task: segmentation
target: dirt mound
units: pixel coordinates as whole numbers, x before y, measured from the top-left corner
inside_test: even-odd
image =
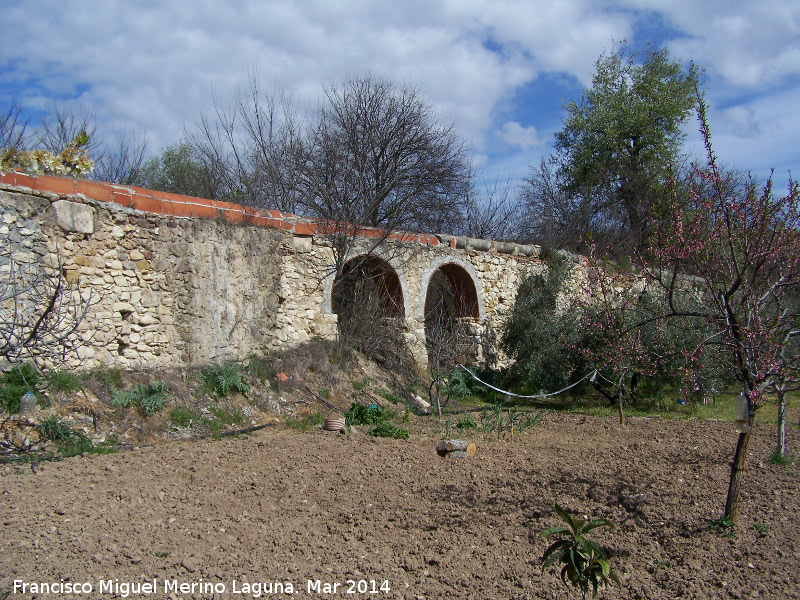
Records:
[[[571,597],[554,573],[541,573],[538,558],[548,544],[537,533],[557,523],[552,502],[585,516],[608,518],[619,526],[613,531],[599,530],[597,536],[622,580],[623,590],[606,590],[603,597],[650,598],[799,598],[800,482],[798,466],[781,467],[766,463],[774,432],[763,427],[755,432],[741,498],[740,524],[735,533],[709,530],[709,520],[721,514],[735,437],[731,423],[632,419],[623,431],[611,420],[549,413],[541,424],[521,437],[498,440],[472,436],[479,450],[474,458],[450,461],[435,454],[441,426],[436,419],[412,419],[410,440],[400,441],[316,431],[304,434],[275,433],[267,429],[247,437],[170,443],[100,456],[80,456],[30,467],[4,465],[1,512],[4,534],[0,543],[0,592],[14,589],[14,581],[91,585],[92,596],[201,598],[285,597],[290,584],[296,597],[509,598],[562,598]],[[29,587],[11,598],[50,597]],[[800,448],[797,428],[790,428],[789,448]]]

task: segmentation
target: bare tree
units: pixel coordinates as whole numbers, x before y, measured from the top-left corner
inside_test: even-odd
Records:
[[[349,79],[325,89],[326,100],[308,130],[301,148],[299,189],[304,214],[322,219],[331,224],[329,235],[336,257],[336,272],[340,273],[356,241],[365,228],[376,228],[388,233],[393,230],[433,230],[432,224],[441,222],[444,214],[457,220],[460,204],[467,195],[470,172],[466,147],[457,134],[454,125],[443,121],[416,89],[406,86],[398,87],[386,80],[370,76]],[[375,247],[382,241],[377,235]]]
[[[437,231],[481,239],[508,240],[519,236],[521,210],[519,197],[508,180],[502,182],[496,177],[493,182],[482,178],[479,186],[475,178],[471,177],[469,190],[462,207],[461,221],[456,227],[445,225]]]
[[[24,148],[28,142],[28,133],[27,129],[29,122],[28,118],[23,118],[21,108],[16,102],[12,102],[6,113],[0,115],[0,150],[7,150],[12,149],[19,150]]]
[[[56,154],[78,137],[84,134],[88,137],[88,143],[84,146],[87,152],[93,160],[102,152],[100,138],[96,135],[97,127],[94,114],[85,107],[68,104],[62,104],[54,103],[52,113],[42,118],[36,137],[36,142],[50,152]]]
[[[262,208],[269,208],[295,213],[299,210],[297,181],[298,169],[296,164],[300,122],[296,105],[290,97],[281,92],[263,93],[257,75],[250,76],[248,91],[237,91],[234,105],[230,108],[224,107],[214,98],[214,115],[201,115],[200,121],[191,129],[187,129],[186,138],[202,161],[225,183],[219,189],[220,199],[230,200]]]
[[[95,159],[92,178],[99,181],[113,182],[124,185],[137,185],[141,184],[142,170],[144,165],[148,142],[146,132],[138,133],[124,129],[123,131],[115,133],[113,137],[113,143],[102,142],[102,150]]]
[[[13,365],[29,361],[37,365],[48,364],[63,364],[71,357],[77,358],[77,349],[88,341],[81,335],[81,327],[92,304],[92,296],[89,292],[84,299],[78,288],[67,283],[62,273],[60,260],[50,275],[39,262],[21,263],[14,260],[13,253],[9,250],[0,255],[0,348],[0,356]]]
[[[86,154],[92,165],[90,174],[80,173],[96,180],[125,184],[138,184],[147,149],[147,136],[145,132],[139,133],[126,129],[114,133],[112,141],[105,140],[97,125],[94,114],[87,108],[70,104],[56,104],[51,113],[42,118],[39,128],[34,133],[27,130],[28,122],[21,120],[19,107],[12,105],[7,114],[0,118],[0,148],[24,150],[31,146],[43,148],[54,156],[61,154],[78,140],[84,140],[78,147]],[[72,176],[79,175],[73,171]]]

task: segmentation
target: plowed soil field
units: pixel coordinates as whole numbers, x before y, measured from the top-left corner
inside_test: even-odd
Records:
[[[722,513],[735,437],[731,423],[633,418],[623,430],[614,420],[550,413],[535,429],[513,439],[485,440],[479,432],[461,436],[478,444],[474,459],[446,459],[436,455],[436,420],[412,420],[410,440],[400,441],[318,431],[301,434],[263,430],[247,437],[168,443],[100,456],[81,456],[29,466],[1,466],[0,596],[11,590],[10,598],[219,598],[233,600],[256,597],[335,598],[575,598],[581,595],[563,586],[555,571],[542,573],[539,558],[548,544],[537,533],[559,522],[551,509],[554,502],[580,515],[612,520],[616,530],[598,529],[594,538],[606,549],[623,585],[600,592],[603,598],[800,598],[800,466],[774,466],[766,460],[773,447],[774,431],[762,425],[754,434],[741,494],[739,524],[735,530],[711,531],[709,521]],[[798,428],[788,428],[789,448],[800,450]]]

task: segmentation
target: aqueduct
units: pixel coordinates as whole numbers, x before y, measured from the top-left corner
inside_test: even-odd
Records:
[[[348,307],[348,272],[356,268],[368,271],[383,315],[401,319],[407,344],[419,362],[426,362],[426,316],[445,289],[454,317],[470,322],[477,337],[497,329],[514,299],[523,272],[539,264],[537,247],[440,235],[364,230],[337,277],[331,244],[319,222],[283,213],[120,185],[48,176],[33,177],[13,172],[0,175],[0,204],[3,210],[0,238],[17,262],[45,261],[49,266],[60,264],[66,278],[95,299],[86,328],[92,342],[82,350],[85,363],[114,364],[126,367],[179,365],[242,357],[304,342],[314,336],[335,337],[339,315]],[[0,269],[7,269],[8,255],[0,257]]]

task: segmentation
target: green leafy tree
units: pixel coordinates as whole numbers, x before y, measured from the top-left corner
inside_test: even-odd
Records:
[[[623,43],[610,53],[601,55],[597,61],[591,87],[584,90],[580,102],[567,102],[563,129],[556,133],[555,169],[541,168],[532,170],[525,196],[532,213],[541,217],[533,219],[533,229],[548,230],[554,237],[554,242],[577,251],[585,251],[591,241],[615,253],[626,253],[646,240],[648,215],[658,209],[671,166],[682,163],[680,148],[684,137],[680,126],[691,116],[699,83],[699,71],[693,64],[687,69],[670,57],[668,49],[657,49],[650,44],[641,54],[632,51]],[[561,233],[577,232],[585,239],[562,239]],[[557,217],[560,222],[546,222]]]
[[[138,183],[144,187],[151,189],[203,198],[224,199],[224,178],[211,162],[206,160],[192,145],[185,141],[177,144],[165,147],[160,154],[149,159],[144,165],[141,170]]]
[[[564,293],[564,287],[570,273],[570,265],[565,259],[550,261],[546,272],[529,274],[520,285],[513,308],[504,326],[501,339],[501,347],[514,361],[507,374],[508,381],[534,391],[544,390],[553,391],[564,387],[580,379],[589,368],[581,348],[590,343],[586,330],[581,327],[580,314]]]

